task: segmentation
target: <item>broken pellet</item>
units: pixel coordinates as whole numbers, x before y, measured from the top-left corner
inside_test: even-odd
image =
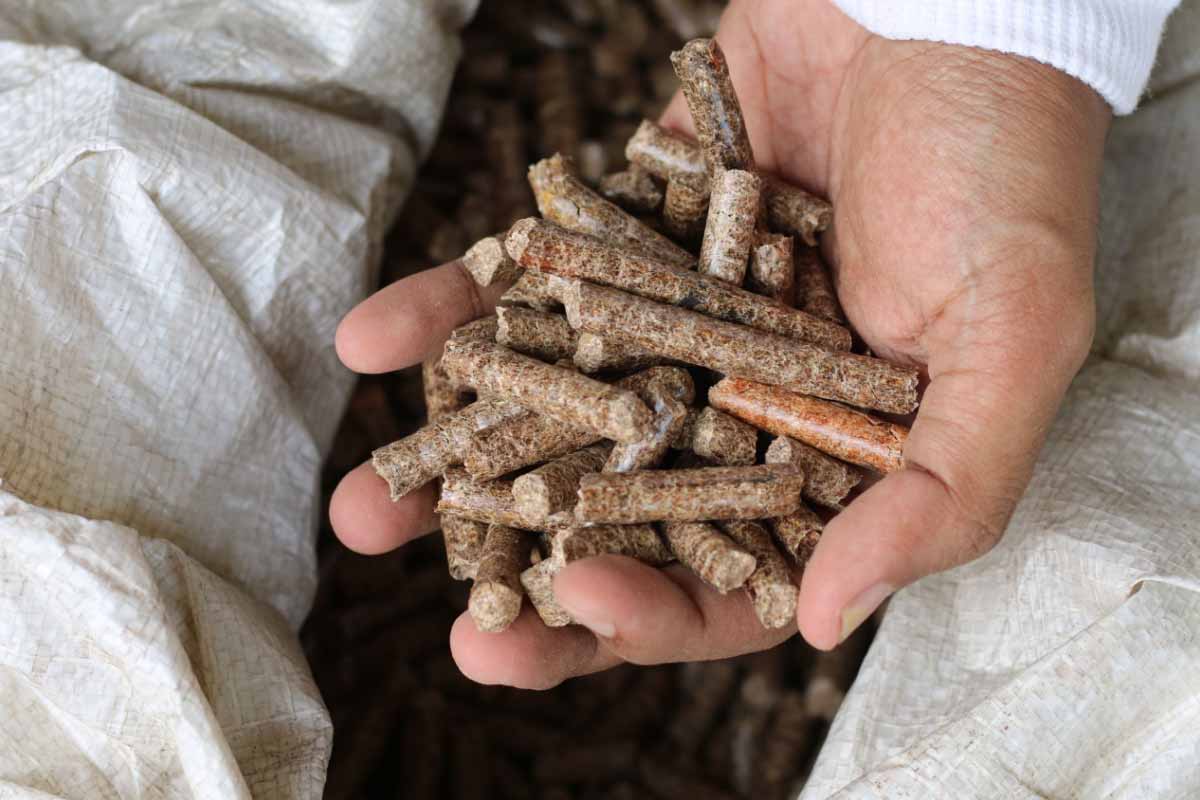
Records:
[[[798,597],[798,590],[792,581],[788,564],[773,544],[770,533],[758,522],[743,520],[729,520],[719,523],[722,530],[739,545],[753,555],[756,561],[755,572],[746,580],[745,589],[750,597],[759,620],[767,628],[779,628],[794,623]]]
[[[447,415],[465,408],[470,402],[470,393],[464,390],[449,379],[440,365],[440,356],[426,360],[422,365],[422,386],[428,422],[434,422]]]
[[[601,239],[617,247],[679,266],[691,266],[695,260],[691,254],[641,222],[582,183],[573,173],[569,161],[556,154],[533,165],[529,170],[529,182],[534,192],[538,207],[544,218],[569,230]]]
[[[671,62],[679,79],[704,155],[709,174],[715,176],[722,170],[754,170],[755,162],[737,94],[734,89],[723,52],[715,39],[702,39],[691,40],[680,50],[671,54]]]
[[[543,56],[536,66],[537,115],[543,150],[547,152],[556,152],[575,157],[582,135],[582,122],[581,110],[572,70],[570,54],[564,51],[554,51]]]
[[[643,120],[634,134],[626,144],[625,155],[631,163],[664,180],[685,184],[707,196],[708,174],[699,147],[692,141],[649,120]]]
[[[388,482],[392,499],[396,500],[435,478],[448,466],[461,461],[471,433],[523,412],[521,407],[501,400],[480,400],[459,411],[449,414],[422,428],[415,433],[373,452],[372,461],[376,472]]]
[[[845,318],[835,293],[830,276],[820,256],[818,248],[807,247],[800,250],[795,259],[795,292],[798,307],[813,315],[841,324]]]
[[[791,306],[795,301],[795,274],[794,241],[792,236],[760,232],[756,237],[751,250],[750,263],[746,286],[750,290],[773,298]],[[812,309],[802,307],[802,309],[817,316],[825,316],[815,313]]]
[[[660,537],[652,525],[646,524],[629,525],[600,525],[566,528],[556,533],[553,538],[552,559],[561,566],[580,560],[606,554],[627,556],[654,566],[662,566],[674,560],[674,555]]]
[[[444,542],[449,573],[456,581],[475,577],[484,546],[488,526],[483,523],[446,513],[440,519]]]
[[[494,341],[498,328],[498,318],[495,314],[479,318],[465,324],[453,330],[448,338],[452,341]]]
[[[663,190],[649,173],[635,164],[624,170],[606,175],[599,181],[599,193],[627,211],[649,214],[657,212],[664,202]]]
[[[663,535],[672,551],[682,564],[688,567],[707,583],[722,593],[741,587],[754,570],[756,562],[754,556],[736,544],[710,522],[662,522]]]
[[[524,270],[514,285],[507,290],[500,298],[501,305],[509,305],[526,306],[535,310],[550,312],[561,310],[561,294],[570,281],[557,275],[535,270]]]
[[[529,517],[547,517],[557,512],[570,510],[574,506],[579,481],[582,475],[602,470],[612,448],[612,444],[603,443],[586,447],[556,459],[516,478],[513,483],[513,496],[518,509]]]
[[[505,630],[519,615],[523,593],[519,576],[527,561],[529,536],[505,525],[491,524],[488,529],[470,596],[468,610],[478,629],[485,632],[499,632]]]
[[[791,514],[798,506],[804,474],[789,466],[773,465],[742,467],[715,467],[694,469],[652,470],[629,473],[603,473],[586,475],[581,479],[575,515],[580,522],[633,523],[655,521],[686,521],[724,519],[757,519]]]
[[[744,422],[711,407],[706,407],[695,417],[689,446],[698,455],[722,466],[754,465],[757,453],[757,430]]]
[[[664,228],[670,235],[683,242],[691,244],[701,240],[707,216],[709,212],[710,195],[708,186],[698,187],[680,180],[668,180],[664,196],[662,219]]]
[[[523,530],[551,532],[574,522],[568,517],[557,520],[553,517],[530,517],[517,509],[512,496],[512,482],[504,480],[474,481],[466,471],[459,467],[451,467],[444,472],[441,495],[436,509],[437,513],[455,515],[480,522],[511,527]]]
[[[796,236],[810,246],[817,244],[816,234],[827,229],[833,218],[832,207],[828,201],[811,194],[774,176],[766,176],[767,186],[765,190],[767,219],[771,228]]]
[[[771,519],[768,523],[776,540],[797,567],[804,567],[810,559],[822,535],[824,524],[821,518],[813,511],[802,505],[792,514]]]
[[[714,278],[607,245],[591,237],[565,230],[544,220],[529,218],[514,225],[505,241],[508,252],[521,266],[617,288],[659,302],[684,306],[715,318],[786,336],[836,350],[849,350],[851,339],[848,329],[787,307],[776,301],[747,291]]]
[[[444,368],[451,378],[476,389],[480,394],[505,399],[574,427],[592,430],[606,438],[627,442],[639,441],[650,430],[652,413],[633,393],[595,380],[575,372],[542,362],[495,344],[484,342],[448,342],[442,360]]]
[[[516,307],[499,307],[497,311],[498,323],[496,342],[518,352],[549,362],[571,357],[576,349],[577,334],[562,315],[554,314]]]
[[[583,372],[588,374],[609,371],[622,371],[669,363],[669,359],[621,341],[591,333],[577,333],[577,340],[573,360],[576,366]],[[532,270],[530,274],[543,274]]]
[[[891,413],[909,413],[917,407],[918,370],[871,357],[829,350],[673,306],[659,303],[610,288],[579,282],[568,289],[564,299],[569,322],[576,329],[597,333],[620,331],[620,337],[643,348],[680,361],[705,367],[725,374],[780,385],[793,391]]]
[[[614,446],[604,466],[604,472],[629,472],[657,467],[669,451],[673,440],[681,433],[687,417],[687,408],[672,395],[669,389],[659,384],[652,384],[639,394],[652,410],[654,416],[650,431],[643,439],[632,443],[619,443]]]
[[[910,430],[905,426],[879,419],[855,409],[790,392],[782,388],[737,378],[725,378],[709,390],[709,403],[761,429],[779,436],[788,436],[844,461],[868,467],[884,473],[903,468],[903,449]]]
[[[463,266],[479,286],[487,287],[495,283],[505,283],[515,281],[520,276],[521,270],[506,253],[501,236],[488,236],[481,239],[469,248],[462,258]]]
[[[755,173],[737,169],[724,169],[714,174],[703,241],[698,262],[698,271],[740,287],[746,275],[752,243],[755,237],[755,222],[760,200],[761,180]]]
[[[798,466],[807,474],[803,494],[805,498],[826,507],[841,511],[846,496],[862,481],[862,474],[854,468],[808,445],[784,436],[779,436],[769,446],[765,455],[765,463],[790,463]]]
[[[523,571],[520,577],[521,582],[531,603],[542,620],[549,627],[561,627],[572,624],[573,621],[568,612],[559,605],[553,593],[553,579],[562,566],[550,559],[545,559]]]

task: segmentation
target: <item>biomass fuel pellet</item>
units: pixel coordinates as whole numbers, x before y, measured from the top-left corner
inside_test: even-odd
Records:
[[[742,284],[747,271],[751,247],[755,237],[755,224],[760,201],[761,179],[755,173],[737,169],[725,169],[713,174],[707,217],[698,264],[699,272],[738,286]]]
[[[798,306],[807,312],[814,315],[844,325],[845,318],[835,293],[829,273],[822,261],[818,249],[814,247],[807,247],[800,250],[795,259],[795,292]]]
[[[570,54],[564,51],[546,53],[538,63],[536,69],[537,116],[542,145],[545,152],[556,152],[573,157],[577,154],[579,144],[582,137],[582,114],[573,74]]]
[[[722,530],[739,545],[753,555],[756,561],[755,571],[747,580],[744,587],[751,599],[758,618],[765,628],[780,628],[794,623],[799,592],[792,581],[788,564],[773,544],[770,533],[758,522],[746,520],[728,520],[720,523]]]
[[[670,389],[656,382],[639,393],[642,398],[653,411],[654,417],[650,432],[643,439],[633,443],[617,443],[610,453],[602,471],[608,472],[628,472],[653,468],[659,465],[669,451],[673,440],[680,434],[687,419],[687,408],[672,396]]]
[[[691,449],[698,455],[720,465],[729,466],[750,465],[755,462],[757,451],[757,429],[710,406],[703,409],[694,420],[690,442]]]
[[[695,469],[651,470],[629,473],[605,473],[586,475],[581,480],[574,514],[579,521],[587,523],[632,523],[656,521],[690,521],[720,519],[754,519],[785,515],[793,512],[799,505],[804,474],[789,466],[777,465],[761,465],[742,467],[712,467]]]
[[[561,567],[553,560],[545,559],[523,571],[520,577],[521,582],[531,603],[545,625],[549,627],[562,627],[573,623],[569,613],[559,605],[553,593],[553,578]]]
[[[587,374],[609,371],[622,371],[669,363],[669,359],[617,340],[590,333],[577,333],[578,335],[573,361],[580,370]],[[531,274],[543,274],[531,271]]]
[[[808,445],[784,436],[779,436],[769,446],[765,455],[765,463],[790,463],[798,466],[807,474],[803,495],[806,499],[835,510],[841,510],[846,497],[862,481],[862,474],[856,469]]]
[[[802,505],[792,514],[767,520],[778,543],[797,566],[802,567],[807,564],[820,539],[824,525],[820,517],[810,509]]]
[[[485,236],[469,248],[462,258],[463,266],[479,286],[486,287],[498,282],[505,283],[514,281],[519,278],[521,270],[508,256],[504,248],[502,236]]]
[[[469,405],[471,394],[452,382],[440,366],[440,356],[425,360],[422,365],[422,386],[428,422],[434,422],[447,415],[461,410]]]
[[[571,327],[564,316],[518,307],[499,307],[497,311],[498,325],[495,341],[517,352],[551,362],[570,357],[574,354],[578,335]]]
[[[553,538],[551,558],[560,566],[591,557],[608,554],[628,556],[654,566],[662,566],[674,560],[674,556],[652,525],[646,524],[630,525],[600,525],[566,528],[556,533]]]
[[[781,388],[738,378],[725,378],[709,390],[709,404],[772,434],[796,439],[838,459],[886,473],[903,468],[903,449],[910,430],[905,426],[879,419],[861,411],[814,398],[796,394]]]
[[[611,443],[601,443],[580,449],[560,457],[516,478],[513,483],[513,494],[516,506],[521,513],[533,518],[544,518],[558,512],[570,510],[574,506],[579,481],[582,475],[601,471],[612,449]]]
[[[715,176],[720,170],[733,169],[751,171],[755,169],[755,162],[737,94],[734,89],[723,52],[715,40],[702,38],[690,41],[680,50],[671,54],[671,62],[679,79],[705,159],[709,174]]]
[[[790,789],[791,783],[799,774],[806,756],[815,740],[814,720],[807,710],[803,693],[795,690],[789,690],[784,692],[775,706],[774,716],[764,734],[756,763],[753,797],[778,797]]]
[[[462,342],[469,341],[494,341],[498,328],[498,317],[493,314],[473,320],[453,330],[449,336],[449,340]]]
[[[513,501],[511,481],[497,480],[475,482],[463,468],[451,467],[444,472],[441,494],[436,510],[440,514],[449,514],[490,524],[495,524],[533,531],[552,532],[574,522],[569,517],[558,519],[551,517],[531,517],[520,512]]]
[[[626,144],[625,154],[629,162],[664,180],[685,184],[706,196],[709,177],[699,148],[694,142],[647,119],[642,121],[634,134]]]
[[[676,238],[687,243],[694,243],[702,238],[704,226],[709,209],[710,195],[708,186],[698,187],[681,180],[672,179],[668,181],[664,195],[662,218],[663,225],[666,231]]]
[[[533,270],[523,270],[521,275],[514,284],[500,298],[500,305],[511,305],[524,306],[544,312],[552,312],[561,310],[561,296],[570,281],[550,273]]]
[[[711,730],[718,716],[724,711],[736,683],[738,670],[730,660],[708,662],[692,662],[683,665],[683,670],[693,670],[698,676],[693,685],[686,686],[684,700],[670,725],[668,738],[677,750],[684,754],[693,754]]]
[[[525,151],[525,132],[517,106],[513,101],[505,101],[490,104],[485,145],[489,163],[493,169],[496,198],[496,227],[505,228],[516,220],[530,215],[534,208],[533,199],[524,181],[527,162]]]
[[[830,350],[732,323],[601,286],[578,282],[570,288],[564,298],[569,324],[578,329],[595,333],[619,330],[621,338],[653,352],[733,376],[777,384],[794,391],[891,413],[910,413],[917,405],[918,370],[875,358]],[[455,375],[447,362],[447,374]]]
[[[599,191],[601,195],[628,211],[650,214],[657,212],[662,205],[664,198],[663,190],[649,173],[635,164],[624,170],[604,175],[599,184]]]
[[[737,545],[714,525],[708,522],[699,521],[695,522],[662,522],[662,532],[671,550],[681,563],[688,567],[703,580],[722,594],[742,586],[755,568],[756,562],[754,556]]]
[[[487,533],[488,526],[483,523],[450,514],[441,515],[440,521],[446,553],[449,574],[457,581],[475,577]]]
[[[767,233],[758,233],[751,250],[750,263],[747,279],[747,289],[773,298],[789,305],[794,304],[795,292],[795,274],[794,241],[791,236]],[[809,313],[814,313],[810,308],[801,308]]]
[[[796,236],[810,246],[817,244],[816,234],[827,229],[832,222],[833,212],[830,203],[774,176],[766,176],[767,186],[765,190],[767,219],[771,228]]]
[[[507,629],[519,614],[523,595],[519,577],[528,560],[530,536],[506,525],[492,524],[489,526],[470,595],[468,610],[478,629],[485,632],[499,632]]]

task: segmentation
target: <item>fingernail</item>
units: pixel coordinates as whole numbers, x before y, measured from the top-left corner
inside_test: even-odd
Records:
[[[838,640],[839,644],[847,639],[895,590],[893,586],[883,583],[871,586],[843,608],[841,615],[841,626],[840,635]]]
[[[568,614],[575,623],[583,626],[599,637],[609,639],[613,638],[616,632],[615,625],[602,603],[589,595],[577,596],[580,593],[569,591],[569,584],[562,587],[568,591],[559,591],[566,574],[572,568],[568,567],[556,576],[554,583],[554,592],[557,602]]]
[[[601,638],[612,639],[615,635],[615,625],[610,621],[594,616],[589,616],[589,612],[579,613],[568,608],[568,612],[576,623],[582,625]]]

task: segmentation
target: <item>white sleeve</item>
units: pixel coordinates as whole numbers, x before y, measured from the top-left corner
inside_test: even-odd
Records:
[[[1117,114],[1128,114],[1134,109],[1150,75],[1165,21],[1179,0],[833,0],[843,12],[874,33],[892,39],[937,41],[997,50],[1032,58],[1064,71],[1090,85],[1107,100]]]

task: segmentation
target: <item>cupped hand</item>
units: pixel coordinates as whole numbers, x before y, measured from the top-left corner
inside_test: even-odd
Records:
[[[758,165],[831,198],[836,218],[823,243],[847,317],[876,355],[921,366],[930,379],[905,450],[907,466],[873,485],[830,523],[802,577],[797,625],[817,648],[833,647],[892,592],[926,575],[973,560],[997,542],[1030,476],[1034,460],[1069,382],[1088,353],[1093,325],[1092,269],[1097,221],[1098,172],[1110,110],[1090,88],[1054,69],[1019,57],[942,44],[883,40],[864,31],[826,0],[735,0],[725,13],[718,36],[741,100]],[[742,592],[719,596],[682,569],[655,570],[616,556],[573,563],[555,579],[557,597],[587,628],[545,629],[528,608],[505,634],[480,634],[465,617],[457,622],[450,641],[460,668],[482,682],[542,687],[625,660],[642,663],[715,658],[769,647],[794,631],[763,632]],[[346,365],[363,373],[407,367],[435,353],[452,327],[489,310],[496,292],[476,290],[461,267],[453,263],[391,285],[352,311],[338,331],[338,351]],[[384,484],[364,464],[339,485],[331,510],[335,529],[347,545],[364,552],[386,551],[435,527],[428,490],[391,504]],[[685,104],[677,96],[663,123],[691,133]]]

